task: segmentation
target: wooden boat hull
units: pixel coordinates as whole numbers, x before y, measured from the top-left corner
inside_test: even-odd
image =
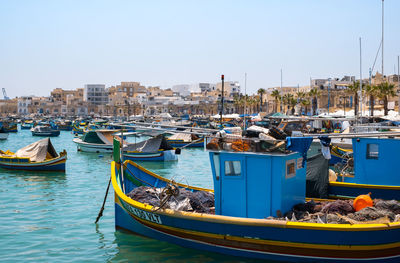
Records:
[[[167,140],[171,147],[178,148],[182,147],[187,145],[187,148],[193,148],[204,147],[204,139],[200,141],[195,143],[191,144],[190,143],[191,142],[185,142],[182,140]]]
[[[233,217],[208,214],[173,211],[169,209],[154,210],[152,206],[135,201],[126,196],[122,190],[122,180],[126,193],[135,187],[135,181],[144,184],[161,187],[165,184],[167,180],[155,175],[134,163],[126,161],[123,181],[117,164],[112,161],[112,182],[115,193],[115,223],[117,228],[121,228],[156,239],[174,243],[182,246],[232,255],[236,256],[251,257],[270,260],[278,260],[296,262],[345,262],[354,261],[377,262],[398,262],[400,258],[400,223],[380,224],[368,224],[348,225],[307,223],[284,221]]]
[[[389,200],[400,200],[400,186],[379,185],[365,184],[352,183],[334,182],[329,182],[329,196],[335,198],[347,198],[345,197],[353,198],[359,195],[371,193],[372,198],[377,198]]]
[[[61,156],[47,161],[39,162],[35,162],[23,161],[22,159],[18,158],[8,158],[0,157],[0,168],[7,169],[15,170],[38,171],[65,171],[66,169],[66,162],[67,158],[66,154]]]
[[[124,160],[139,161],[173,161],[177,160],[177,156],[175,154],[175,150],[171,150],[161,151],[160,149],[160,151],[152,153],[134,152],[124,152],[123,156]]]

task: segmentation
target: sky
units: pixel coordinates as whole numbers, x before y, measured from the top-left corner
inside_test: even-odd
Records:
[[[372,67],[381,39],[381,0],[233,0],[208,0],[156,1],[112,0],[106,1],[76,0],[0,0],[0,88],[5,88],[9,97],[31,95],[48,96],[54,88],[72,89],[81,88],[86,84],[104,84],[108,87],[124,81],[137,81],[144,85],[168,88],[178,84],[192,84],[202,82],[218,83],[223,73],[226,80],[239,81],[244,91],[244,79],[247,72],[247,93],[254,93],[260,88],[280,86],[282,68],[282,80],[284,86],[308,85],[311,78],[341,77],[347,75],[360,76],[359,38],[362,38],[362,76],[368,77],[368,69]],[[397,69],[397,57],[400,53],[400,0],[385,0],[384,74],[394,74]],[[374,70],[381,70],[381,58],[379,54]]]

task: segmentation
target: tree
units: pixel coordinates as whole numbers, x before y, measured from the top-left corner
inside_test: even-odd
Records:
[[[358,81],[354,82],[352,83],[354,84],[349,85],[348,90],[347,88],[347,93],[352,94],[354,98],[354,115],[357,116],[358,114],[359,101],[358,94],[360,87],[360,82]]]
[[[301,103],[302,107],[304,107],[305,115],[309,114],[308,113],[308,106],[310,105],[310,101],[308,99],[304,98],[305,99],[302,99],[300,103]]]
[[[263,105],[263,96],[266,92],[266,90],[262,88],[259,88],[257,92],[260,98],[260,112],[262,111]]]
[[[314,88],[310,90],[308,94],[311,99],[312,97],[312,115],[316,115],[318,104],[318,98],[320,95],[320,93],[317,88]]]
[[[239,95],[234,95],[233,102],[234,103],[236,112],[239,113],[240,101],[241,99]]]
[[[387,82],[383,82],[385,83],[382,83],[377,86],[378,96],[381,100],[382,98],[384,102],[384,114],[385,116],[388,115],[388,99],[389,97],[393,97],[397,94],[395,92],[395,88],[394,84],[390,84]]]
[[[279,90],[274,90],[271,94],[271,95],[274,99],[274,110],[275,114],[277,112],[277,108],[278,102],[281,98],[281,96]]]
[[[378,94],[378,87],[375,85],[370,85],[368,84],[365,89],[367,94],[369,95],[370,109],[370,116],[374,116],[375,96],[376,98]]]

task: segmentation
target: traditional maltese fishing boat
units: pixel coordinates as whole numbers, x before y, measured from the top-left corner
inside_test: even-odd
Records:
[[[177,156],[174,149],[170,145],[163,134],[162,134],[153,138],[137,143],[130,144],[123,147],[123,152],[124,152],[123,156],[124,160],[141,161],[173,161],[177,160]]]
[[[306,179],[306,164],[303,157],[311,142],[308,138],[291,139],[286,150],[276,152],[270,149],[278,149],[283,144],[267,149],[254,141],[244,142],[240,140],[209,143],[211,168],[214,182],[214,191],[179,184],[161,177],[128,160],[123,162],[120,157],[119,142],[115,141],[114,160],[111,165],[111,179],[115,194],[115,226],[138,234],[188,247],[238,256],[296,262],[345,262],[354,261],[377,262],[400,262],[400,229],[399,214],[389,220],[387,217],[363,222],[349,218],[376,207],[366,207],[352,214],[310,214],[308,210],[296,220],[294,207],[307,207],[311,202],[305,203]],[[394,201],[397,208],[396,213],[400,214],[399,203]],[[328,202],[327,207],[334,207]],[[306,222],[305,217],[312,218]],[[211,195],[214,202],[210,202]]]
[[[45,138],[22,148],[15,152],[15,153],[8,150],[4,152],[0,150],[0,167],[6,169],[20,170],[41,171],[65,171],[65,166],[67,158],[67,154],[65,150],[58,154],[55,150],[49,138]]]
[[[116,130],[103,130],[97,130],[89,131],[80,138],[74,138],[73,141],[76,144],[79,151],[88,152],[94,152],[98,153],[103,152],[113,152],[113,146],[112,141],[115,136]]]

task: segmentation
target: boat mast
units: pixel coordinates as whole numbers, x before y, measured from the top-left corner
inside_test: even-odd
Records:
[[[362,102],[363,104],[362,97],[362,60],[361,37],[359,39],[360,58],[360,79],[359,96],[359,105],[360,113],[360,117],[362,117]]]
[[[383,81],[384,71],[384,0],[382,0],[382,41],[381,39],[382,47],[381,51],[382,57],[382,79]]]
[[[244,105],[244,130],[246,130],[246,111],[247,113],[246,105],[247,107],[246,102],[247,86],[247,73],[245,73],[245,90]]]

